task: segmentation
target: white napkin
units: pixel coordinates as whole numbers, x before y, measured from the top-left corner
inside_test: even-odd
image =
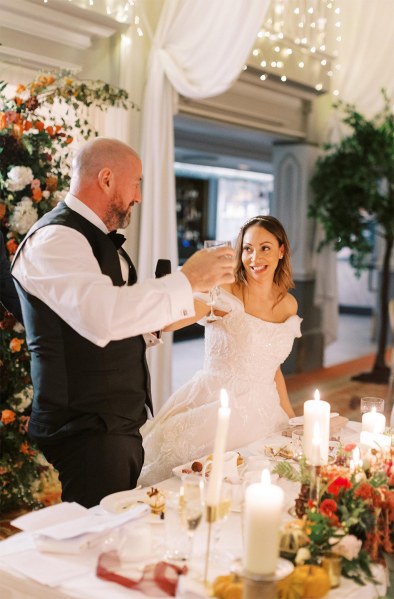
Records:
[[[32,533],[36,548],[40,551],[47,552],[70,554],[75,554],[87,549],[96,544],[112,529],[119,527],[125,523],[144,516],[151,511],[147,504],[138,504],[126,512],[119,515],[110,514],[99,508],[86,509],[78,504],[65,502],[26,514],[14,520],[12,524],[24,531]]]
[[[207,599],[207,594],[203,584],[186,576],[180,576],[178,582],[176,597],[178,599]]]

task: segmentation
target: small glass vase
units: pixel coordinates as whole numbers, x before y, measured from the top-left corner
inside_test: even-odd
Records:
[[[331,553],[324,556],[321,563],[322,567],[326,571],[329,578],[331,588],[336,588],[340,586],[341,582],[341,556]]]

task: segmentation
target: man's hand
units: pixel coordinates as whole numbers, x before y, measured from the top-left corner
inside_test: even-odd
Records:
[[[207,292],[213,287],[225,284],[230,284],[234,282],[235,257],[234,250],[226,246],[220,246],[216,248],[203,249],[198,251],[189,258],[182,267],[181,270],[188,279],[194,292]]]

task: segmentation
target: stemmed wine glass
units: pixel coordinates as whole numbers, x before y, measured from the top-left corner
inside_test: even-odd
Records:
[[[194,533],[201,521],[203,513],[203,489],[204,487],[202,479],[194,475],[186,475],[182,478],[179,493],[179,507],[182,526],[186,529],[188,537],[188,547],[187,554],[189,558],[191,557],[193,546]]]
[[[216,315],[214,311],[215,303],[218,298],[220,291],[219,287],[214,287],[209,291],[210,301],[209,303],[210,307],[210,313],[207,317],[207,322],[213,322],[222,319],[222,316]],[[204,240],[204,248],[209,248],[223,246],[232,247],[231,241],[209,240]]]

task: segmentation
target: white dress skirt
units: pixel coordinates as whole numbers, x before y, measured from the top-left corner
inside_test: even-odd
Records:
[[[141,429],[145,454],[145,459],[139,482],[144,486],[152,485],[171,476],[173,467],[189,462],[212,452],[215,434],[221,387],[227,390],[231,409],[231,415],[227,439],[226,450],[237,449],[280,429],[288,422],[288,417],[281,407],[274,378],[278,368],[290,354],[295,338],[301,336],[300,328],[301,318],[295,314],[282,323],[267,322],[246,313],[242,301],[222,289],[216,307],[229,313],[220,320],[208,324],[204,318],[205,332],[205,355],[203,369],[196,372],[193,377],[171,396],[153,419],[148,421]]]

